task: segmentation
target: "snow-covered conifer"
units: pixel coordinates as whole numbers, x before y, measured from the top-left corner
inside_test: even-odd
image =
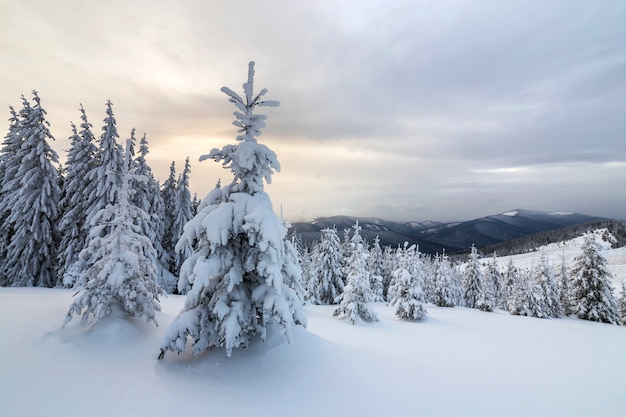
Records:
[[[282,268],[283,279],[285,284],[291,289],[292,289],[302,305],[304,305],[306,300],[306,291],[303,285],[303,271],[295,236],[292,236],[292,239],[283,239],[284,245],[285,259]],[[289,230],[290,225],[285,222],[284,227]]]
[[[382,273],[383,295],[384,301],[390,302],[391,298],[389,295],[389,288],[393,279],[393,273],[398,267],[398,260],[396,254],[396,250],[390,246],[386,246],[384,250],[383,250]]]
[[[307,285],[307,292],[309,301],[314,304],[337,304],[344,289],[344,279],[341,255],[341,244],[335,228],[329,228],[321,230],[321,239],[318,245],[316,245],[313,259],[313,271]]]
[[[309,300],[308,289],[309,283],[315,275],[314,271],[315,265],[316,250],[317,245],[313,245],[305,246],[302,245],[297,247],[300,264],[302,271],[302,283],[304,291],[305,300]]]
[[[64,322],[64,326],[71,321],[74,316],[82,314],[82,323],[92,316],[98,320],[118,311],[129,317],[138,317],[157,324],[155,313],[160,310],[158,296],[164,292],[157,284],[156,252],[150,240],[144,235],[140,225],[134,221],[139,218],[147,219],[149,215],[132,203],[132,181],[144,180],[133,173],[131,168],[132,160],[128,142],[127,148],[121,170],[115,173],[119,178],[120,189],[116,191],[117,201],[108,205],[93,216],[89,245],[80,255],[87,268],[80,276],[77,285],[82,291],[71,305]]]
[[[490,312],[494,310],[495,306],[495,292],[494,283],[492,279],[484,274],[482,276],[482,282],[480,287],[480,291],[474,307],[483,311]]]
[[[610,323],[618,323],[619,316],[611,282],[612,275],[603,256],[599,253],[593,232],[585,235],[580,254],[574,260],[574,266],[572,270],[572,292],[573,314],[582,319]]]
[[[159,183],[154,176],[153,172],[146,159],[149,152],[149,147],[145,132],[140,141],[139,151],[133,163],[134,167],[134,171],[138,178],[145,178],[145,181],[133,181],[132,185],[135,191],[133,197],[133,204],[148,214],[148,218],[136,219],[140,225],[144,235],[150,239],[157,254],[157,260],[156,265],[158,272],[158,276],[157,281],[160,287],[167,293],[172,293],[175,291],[177,279],[169,270],[169,256],[165,251],[162,245],[163,236],[165,232],[165,227],[163,223],[164,213],[164,204],[161,196]]]
[[[484,279],[489,281],[491,285],[493,292],[493,307],[496,308],[497,306],[505,304],[504,298],[502,292],[503,283],[503,279],[497,259],[495,251],[492,258],[485,266]]]
[[[11,210],[6,220],[13,231],[4,262],[4,274],[7,285],[14,286],[35,286],[50,287],[56,285],[56,252],[58,245],[58,235],[57,224],[59,215],[58,208],[60,193],[57,170],[54,164],[58,163],[58,157],[47,141],[54,139],[48,128],[49,124],[45,118],[46,112],[42,107],[37,92],[33,91],[34,106],[25,106],[25,111],[20,123],[20,136],[23,140],[19,149],[15,155],[15,162],[19,161],[18,167],[8,166],[7,171],[15,170],[15,174],[7,173],[10,178],[6,189],[8,193],[3,196]]]
[[[617,301],[619,317],[620,317],[620,324],[626,326],[626,282],[622,278],[621,285],[621,289],[619,297]]]
[[[458,304],[463,292],[462,284],[459,278],[455,273],[451,265],[449,257],[445,253],[442,255],[437,255],[434,260],[433,266],[434,282],[435,284],[433,296],[433,303],[438,306],[445,307],[452,307]]]
[[[528,272],[525,290],[524,308],[520,310],[520,315],[542,318],[549,318],[553,316],[543,282],[543,278],[541,274],[541,268],[532,267]]]
[[[420,262],[422,270],[423,276],[423,287],[424,299],[426,303],[434,303],[435,292],[436,286],[436,274],[435,267],[436,269],[435,261],[432,257],[426,256],[420,256]]]
[[[358,318],[368,321],[378,321],[378,316],[372,307],[371,302],[373,297],[370,286],[370,279],[367,267],[367,259],[369,255],[364,245],[362,238],[359,233],[360,227],[357,222],[353,227],[354,232],[350,240],[350,256],[347,261],[347,271],[346,284],[340,298],[339,306],[333,312],[334,317],[340,319],[349,317],[353,325]]]
[[[95,156],[96,162],[95,166],[89,173],[87,178],[89,185],[88,190],[92,204],[88,211],[86,227],[90,228],[91,221],[95,215],[108,206],[116,204],[119,200],[119,193],[121,189],[121,179],[118,173],[122,172],[124,163],[124,153],[121,145],[116,142],[119,137],[116,125],[116,121],[113,113],[111,100],[107,100],[106,109],[107,116],[104,120],[104,123]]]
[[[0,259],[6,259],[7,252],[9,244],[13,235],[13,225],[8,222],[8,218],[11,212],[10,198],[16,190],[20,183],[13,181],[19,165],[17,158],[23,139],[20,132],[20,117],[11,105],[10,108],[9,128],[7,133],[4,138],[0,152]],[[0,285],[7,285],[6,278],[4,274],[4,266],[0,266]],[[26,117],[30,108],[30,103],[22,97],[24,102],[24,109],[22,111]]]
[[[513,283],[511,291],[510,298],[508,305],[508,310],[511,315],[527,315],[527,298],[529,278],[529,272],[526,270],[510,269],[507,273],[513,274],[512,277]]]
[[[546,315],[549,317],[560,317],[563,312],[562,306],[560,300],[560,294],[557,285],[556,279],[554,275],[553,270],[549,264],[549,260],[544,251],[541,251],[539,263],[536,268],[535,275],[537,281],[542,288],[542,291],[545,295],[545,300],[547,307]]]
[[[189,157],[187,157],[183,171],[179,177],[176,186],[174,200],[174,214],[171,232],[172,239],[176,241],[182,236],[185,224],[193,218],[193,211],[190,191],[189,190],[189,182],[190,168]],[[180,244],[175,244],[174,274],[178,275],[183,262],[190,256],[193,251],[193,242],[184,239]]]
[[[503,279],[501,289],[501,303],[497,307],[503,310],[511,312],[514,290],[514,288],[516,283],[518,271],[513,262],[512,258],[508,258],[507,266],[503,275]]]
[[[572,314],[572,296],[571,281],[570,272],[565,260],[564,252],[561,255],[561,261],[559,266],[556,272],[556,280],[557,286],[560,296],[560,301],[564,315],[568,316]]]
[[[170,168],[170,172],[168,177],[162,185],[160,192],[163,203],[162,223],[164,232],[162,240],[162,245],[164,250],[167,255],[167,259],[164,259],[167,263],[168,270],[173,273],[176,270],[175,265],[175,246],[180,236],[174,236],[172,230],[174,223],[176,204],[176,185],[177,183],[175,161],[172,161]]]
[[[424,297],[421,279],[414,267],[415,257],[415,246],[409,247],[406,242],[403,249],[398,248],[397,252],[398,260],[398,267],[393,273],[393,278],[389,289],[389,293],[392,297],[389,303],[393,308],[397,318],[411,320],[419,320],[426,316],[427,312],[424,303]]]
[[[378,236],[376,236],[373,244],[369,251],[368,266],[368,271],[370,275],[370,286],[372,290],[373,297],[373,301],[378,302],[384,301],[383,286],[383,251],[380,245],[380,240]]]
[[[79,111],[81,115],[80,133],[72,123],[71,146],[67,153],[67,158],[65,166],[66,175],[62,191],[62,198],[59,205],[61,216],[59,227],[61,237],[58,260],[59,264],[59,278],[63,286],[72,288],[83,269],[79,256],[87,241],[88,229],[86,222],[87,212],[93,203],[86,192],[89,188],[88,175],[91,170],[95,168],[95,156],[97,149],[94,143],[95,138],[91,130],[92,126],[88,121],[85,110],[81,104]]]
[[[190,338],[195,355],[212,347],[224,347],[228,356],[236,347],[246,347],[255,337],[265,340],[269,326],[273,324],[291,341],[292,326],[306,323],[301,303],[293,289],[286,284],[283,272],[292,268],[286,264],[294,260],[285,255],[286,230],[283,223],[274,213],[270,199],[264,189],[264,180],[270,183],[272,174],[280,169],[276,154],[256,140],[265,124],[266,116],[253,113],[257,106],[278,106],[279,102],[262,100],[267,91],[263,89],[259,94],[253,94],[254,63],[251,61],[243,97],[226,87],[221,88],[236,107],[234,124],[239,128],[238,143],[214,150],[199,159],[213,159],[232,171],[234,178],[230,185],[212,190],[200,205],[198,214],[185,226],[183,235],[179,241],[195,242],[193,254],[182,264],[181,275],[191,286],[183,309],[167,330],[161,348],[161,357],[168,351],[182,352]]]
[[[463,273],[464,298],[466,307],[472,308],[476,308],[482,290],[483,276],[476,247],[472,245],[470,254],[464,268]]]

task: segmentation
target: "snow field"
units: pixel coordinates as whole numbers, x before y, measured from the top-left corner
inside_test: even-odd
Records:
[[[172,296],[162,299],[162,312],[157,314],[160,328],[139,320],[108,317],[89,328],[74,320],[64,330],[60,327],[72,298],[72,290],[25,288],[0,288],[0,328],[4,331],[0,347],[0,403],[6,416],[170,416],[174,415],[285,416],[355,415],[368,416],[592,416],[621,416],[626,403],[626,362],[624,358],[626,335],[625,327],[571,319],[546,320],[461,308],[439,308],[428,304],[429,317],[417,323],[396,320],[392,308],[378,302],[374,305],[381,322],[351,325],[349,320],[332,319],[333,306],[307,305],[308,329],[296,328],[292,345],[276,333],[266,343],[256,342],[247,349],[235,349],[229,359],[223,349],[215,349],[195,357],[169,353],[163,361],[156,360],[163,333],[184,305],[184,296]]]

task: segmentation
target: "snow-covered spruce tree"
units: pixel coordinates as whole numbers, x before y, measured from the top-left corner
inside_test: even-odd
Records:
[[[560,294],[557,286],[557,282],[552,268],[549,264],[549,260],[544,251],[541,251],[540,259],[535,271],[535,277],[542,289],[542,291],[545,295],[545,301],[547,305],[547,316],[555,318],[559,317],[563,314],[562,307],[560,300]]]
[[[509,311],[509,306],[512,298],[512,294],[513,288],[515,282],[517,270],[513,263],[512,258],[509,257],[506,267],[502,275],[502,282],[500,296],[499,301],[496,307],[500,309],[505,311]]]
[[[175,161],[172,161],[170,168],[170,173],[167,179],[162,185],[160,192],[163,203],[163,215],[162,221],[164,233],[163,235],[162,244],[164,251],[167,255],[167,259],[163,259],[167,262],[167,267],[170,272],[174,273],[175,269],[175,246],[180,236],[174,236],[172,232],[175,214],[176,186],[177,183]]]
[[[423,283],[424,301],[427,303],[434,303],[434,297],[436,285],[435,266],[436,268],[435,261],[432,257],[426,256],[420,256],[421,264],[422,269],[423,267]]]
[[[9,197],[15,192],[10,187],[14,187],[19,184],[11,180],[15,175],[19,164],[16,158],[23,139],[20,134],[20,119],[18,114],[11,105],[9,108],[11,116],[9,119],[9,128],[7,133],[4,138],[0,152],[0,259],[6,259],[7,250],[13,234],[13,227],[8,221],[9,214],[11,213],[11,207],[9,204]],[[6,285],[4,273],[4,265],[0,266],[0,286]],[[30,108],[30,104],[24,99],[25,104]]]
[[[136,219],[140,225],[144,235],[150,239],[157,254],[157,259],[156,264],[158,272],[157,284],[167,293],[172,293],[175,291],[177,279],[169,270],[169,258],[162,246],[163,235],[165,231],[163,222],[164,214],[163,201],[160,192],[160,187],[146,159],[149,152],[148,143],[145,132],[140,141],[139,152],[133,163],[135,173],[138,177],[148,179],[144,181],[134,181],[132,185],[135,191],[133,197],[133,203],[140,209],[148,214],[148,219]]]
[[[383,251],[382,272],[383,294],[384,301],[390,302],[391,298],[389,295],[389,288],[393,279],[393,273],[398,267],[398,260],[396,254],[396,250],[390,246],[386,246]]]
[[[266,116],[254,113],[257,106],[278,106],[279,102],[263,100],[266,89],[255,95],[253,91],[254,62],[250,62],[243,97],[226,87],[221,89],[236,107],[234,125],[239,127],[238,143],[214,150],[199,159],[213,159],[232,171],[234,178],[230,185],[212,190],[199,207],[199,212],[185,227],[181,240],[196,242],[193,254],[182,264],[181,277],[191,284],[184,308],[167,330],[161,348],[161,357],[168,351],[183,352],[188,341],[192,339],[194,355],[213,347],[224,347],[228,356],[236,347],[246,347],[255,337],[265,341],[270,326],[275,326],[291,341],[293,325],[305,325],[306,320],[298,296],[285,282],[283,272],[289,268],[286,263],[293,262],[292,258],[285,255],[286,228],[273,211],[271,201],[264,189],[263,180],[270,182],[272,173],[280,169],[276,154],[256,139],[265,125]]]
[[[488,312],[492,312],[495,307],[495,292],[494,283],[492,278],[484,274],[482,276],[482,282],[480,288],[479,295],[476,301],[475,306],[477,309]]]
[[[504,304],[503,299],[502,291],[503,283],[503,279],[497,259],[496,252],[494,252],[491,260],[486,263],[484,275],[485,280],[489,281],[491,285],[493,292],[493,309],[500,305]]]
[[[520,310],[519,314],[531,317],[546,318],[553,317],[550,306],[541,275],[541,268],[532,267],[527,272],[526,282],[523,306]]]
[[[303,285],[303,274],[302,265],[297,248],[297,244],[295,236],[290,239],[284,239],[284,244],[285,260],[283,263],[282,271],[284,284],[293,290],[301,304],[304,305],[306,300],[306,291]],[[290,227],[290,224],[284,223],[284,226],[287,231]]]
[[[183,171],[179,177],[176,186],[174,200],[174,217],[171,232],[172,238],[177,242],[182,235],[184,226],[193,218],[191,195],[189,189],[189,182],[190,168],[189,157],[187,157]],[[190,256],[193,250],[193,242],[184,240],[175,246],[174,274],[178,275],[183,262]]]
[[[370,286],[370,279],[367,267],[367,259],[369,255],[364,245],[363,240],[359,233],[360,227],[357,222],[353,227],[354,232],[350,240],[350,256],[347,261],[347,269],[346,284],[342,293],[339,298],[339,305],[333,312],[334,317],[340,319],[348,317],[354,325],[358,317],[366,321],[378,321],[378,316],[372,307],[371,302],[373,297]]]
[[[526,302],[527,296],[526,298],[528,284],[529,278],[528,280],[529,273],[525,270],[519,270],[516,268],[506,272],[514,275],[511,276],[513,283],[508,304],[508,310],[511,315],[526,315],[527,307]]]
[[[123,171],[124,159],[124,152],[120,144],[116,143],[119,136],[116,125],[116,121],[113,113],[111,100],[107,100],[106,109],[107,116],[104,120],[104,123],[95,156],[96,161],[95,165],[90,171],[87,176],[88,187],[87,191],[91,205],[88,210],[85,226],[90,235],[91,221],[100,211],[108,206],[118,203],[121,186],[121,179],[119,173]]]
[[[570,272],[565,260],[564,252],[563,254],[562,252],[560,265],[556,271],[556,278],[557,286],[560,296],[560,301],[564,315],[568,316],[572,314],[572,296],[571,281]]]
[[[67,153],[67,158],[65,166],[66,176],[63,184],[62,195],[59,207],[62,216],[59,225],[59,231],[61,238],[58,257],[59,269],[59,279],[61,284],[66,287],[72,287],[83,270],[82,264],[79,259],[79,255],[86,243],[88,232],[86,225],[87,213],[92,203],[85,191],[89,190],[88,175],[95,166],[95,156],[97,149],[94,143],[95,138],[91,130],[92,126],[88,121],[85,110],[81,104],[80,109],[82,122],[78,133],[75,124],[71,124],[73,133],[70,138],[71,146]]]
[[[300,260],[300,264],[302,272],[302,276],[301,276],[305,300],[309,300],[308,289],[308,285],[315,275],[314,272],[314,268],[317,250],[315,249],[318,245],[310,245],[308,246],[300,245],[296,247],[298,251],[298,255]]]
[[[380,245],[380,240],[378,236],[376,236],[373,244],[369,251],[368,266],[368,271],[370,275],[370,285],[373,296],[373,301],[378,302],[384,301],[383,288],[383,251]]]
[[[416,272],[413,264],[415,260],[415,246],[408,247],[408,243],[405,242],[404,249],[398,248],[397,252],[398,260],[398,267],[393,273],[392,281],[389,289],[389,293],[392,297],[389,303],[394,309],[395,314],[399,319],[414,320],[419,320],[426,316],[427,312],[424,303],[424,296],[420,277]]]
[[[434,260],[434,267],[433,269],[435,286],[433,296],[433,303],[438,306],[445,307],[453,307],[459,304],[460,298],[462,298],[463,289],[461,281],[452,268],[449,257],[445,253],[442,255],[437,255]]]
[[[7,249],[4,271],[7,284],[11,286],[32,286],[51,287],[56,285],[56,252],[58,245],[58,235],[57,224],[59,216],[58,207],[60,196],[60,190],[58,184],[58,172],[54,164],[58,163],[58,157],[47,141],[54,140],[48,128],[49,124],[45,118],[46,112],[41,106],[37,92],[33,91],[34,106],[28,107],[20,123],[20,136],[24,139],[14,159],[20,162],[6,189],[13,191],[4,197],[11,211],[7,219],[13,230],[13,235]]]
[[[594,233],[589,233],[585,235],[580,254],[574,260],[574,266],[572,270],[572,285],[573,289],[572,298],[572,309],[574,314],[581,319],[617,324],[619,317],[611,282],[612,275],[607,266],[607,262],[598,251]]]
[[[150,240],[144,235],[140,225],[135,222],[136,219],[147,219],[149,215],[132,203],[132,182],[143,179],[133,173],[131,154],[128,143],[122,170],[111,174],[119,176],[120,188],[117,192],[118,200],[102,209],[93,216],[89,245],[80,255],[87,268],[80,276],[77,285],[82,291],[71,305],[63,326],[68,324],[74,316],[82,314],[82,323],[92,316],[99,320],[113,313],[131,317],[141,318],[158,325],[154,314],[161,309],[158,298],[163,292],[156,282],[157,270],[155,265],[156,253]]]
[[[618,311],[620,319],[619,323],[622,325],[626,326],[626,283],[622,278],[621,285],[621,289],[619,297],[617,301],[618,309]]]
[[[478,255],[476,247],[472,245],[470,254],[467,261],[466,261],[462,279],[464,288],[464,294],[465,306],[471,308],[477,308],[477,303],[482,290],[483,276],[480,263],[479,264]]]
[[[313,257],[313,272],[307,284],[306,288],[309,301],[313,304],[338,304],[340,296],[344,290],[344,279],[341,254],[341,244],[336,230],[334,227],[321,230],[321,239],[318,245],[316,245]]]

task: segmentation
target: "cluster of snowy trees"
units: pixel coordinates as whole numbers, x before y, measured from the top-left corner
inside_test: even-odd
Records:
[[[95,246],[94,241],[113,235],[122,215],[112,211],[122,203],[137,235],[149,241],[151,248],[145,250],[156,271],[156,278],[160,287],[169,292],[175,291],[176,279],[182,260],[174,247],[180,236],[184,225],[193,217],[196,203],[191,199],[189,188],[189,160],[187,159],[183,172],[176,178],[174,162],[168,180],[161,187],[146,160],[149,150],[145,133],[140,139],[138,152],[134,151],[138,141],[133,128],[124,148],[120,143],[111,101],[106,102],[106,113],[100,137],[96,138],[83,107],[79,109],[81,122],[78,127],[72,123],[71,145],[64,165],[59,167],[58,156],[49,143],[54,140],[37,92],[33,91],[32,102],[22,97],[23,108],[17,112],[10,106],[9,128],[0,150],[0,253],[3,261],[0,265],[0,286],[13,286],[72,287],[78,283],[85,284],[83,275],[103,254],[104,248]]]
[[[584,242],[571,270],[562,258],[558,266],[553,266],[545,253],[541,253],[537,264],[529,268],[516,268],[511,258],[504,269],[498,263],[498,258],[481,259],[473,246],[466,261],[453,263],[447,255],[428,256],[420,253],[415,246],[381,248],[377,239],[370,247],[360,238],[358,224],[351,230],[344,230],[343,244],[335,228],[322,230],[321,241],[301,250],[305,298],[313,304],[339,304],[334,316],[360,317],[365,320],[376,320],[376,315],[371,306],[372,302],[383,301],[394,307],[398,318],[415,320],[426,316],[425,303],[446,307],[461,306],[488,311],[499,309],[512,314],[543,318],[554,318],[573,315],[583,319],[617,324],[626,322],[626,291],[623,287],[617,300],[612,285],[612,277],[605,259],[601,256],[593,232],[585,235]]]
[[[47,142],[53,140],[36,92],[33,106],[24,98],[24,109],[18,114],[11,108],[11,123],[1,151],[2,186],[1,190],[2,264],[0,277],[2,285],[19,286],[29,285],[74,287],[78,290],[66,316],[64,327],[78,314],[85,321],[109,316],[138,317],[157,324],[156,312],[160,310],[159,296],[177,286],[180,293],[188,292],[184,308],[167,330],[161,348],[161,358],[168,351],[182,352],[190,340],[195,354],[213,347],[224,347],[230,356],[233,348],[245,346],[254,338],[265,339],[270,328],[277,328],[290,340],[293,326],[307,324],[302,309],[301,271],[297,252],[286,236],[288,227],[275,215],[264,185],[280,167],[275,153],[257,141],[267,116],[254,113],[258,106],[278,106],[279,102],[262,99],[267,90],[254,94],[254,65],[251,61],[243,97],[226,87],[221,88],[236,107],[234,125],[239,128],[238,144],[215,149],[200,159],[213,159],[231,170],[234,180],[223,188],[220,183],[199,205],[192,201],[189,190],[189,158],[181,175],[176,179],[174,162],[169,177],[161,188],[145,159],[148,152],[145,134],[140,143],[139,155],[135,154],[135,130],[131,131],[124,148],[116,141],[119,137],[110,101],[99,141],[95,140],[82,105],[80,130],[73,125],[72,145],[64,169],[55,169],[59,159]]]

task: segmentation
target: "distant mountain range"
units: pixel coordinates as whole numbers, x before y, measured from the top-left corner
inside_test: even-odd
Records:
[[[362,229],[360,233],[371,244],[377,235],[382,246],[398,246],[406,242],[419,245],[420,252],[430,254],[446,252],[451,254],[467,250],[472,244],[479,248],[560,228],[603,220],[603,218],[576,213],[564,213],[518,209],[469,221],[448,223],[430,221],[422,222],[396,222],[373,218],[361,218],[346,216],[338,216],[319,218],[313,221],[293,223],[289,233],[295,233],[304,244],[319,240],[322,229],[335,227],[342,238],[345,229],[350,229],[357,221]]]

